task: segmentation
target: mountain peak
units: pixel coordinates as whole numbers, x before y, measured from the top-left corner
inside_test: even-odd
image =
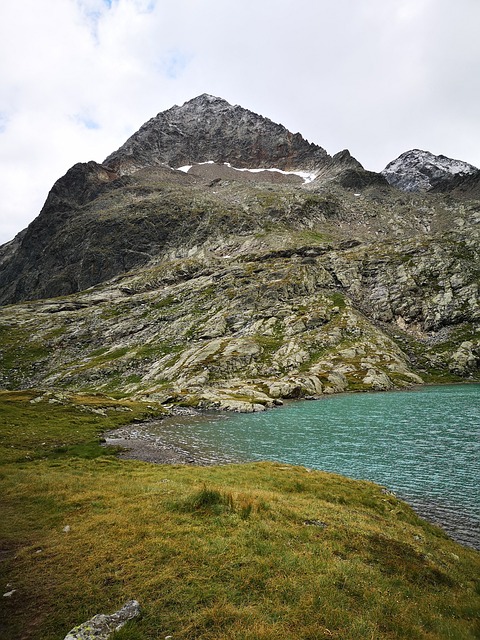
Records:
[[[186,111],[193,109],[198,110],[211,109],[216,107],[219,108],[228,108],[233,109],[234,107],[225,99],[207,93],[203,93],[185,102],[181,105],[175,105],[163,113]]]
[[[224,99],[204,93],[186,102],[181,106],[175,106],[148,121],[115,152],[105,160],[104,164],[122,174],[133,173],[139,169],[150,166],[167,165],[173,168],[204,162],[227,163],[240,168],[278,168],[284,170],[313,170],[322,168],[331,161],[330,157],[322,147],[310,143],[299,134],[293,134],[283,126],[239,106],[233,106]]]
[[[220,103],[229,104],[225,99],[206,93],[204,93],[192,99],[183,104],[198,103]]]
[[[467,176],[475,173],[479,170],[471,164],[442,155],[435,155],[427,150],[413,149],[403,153],[396,159],[389,163],[381,173],[391,185],[406,191],[428,191],[443,188],[445,184],[460,176]]]

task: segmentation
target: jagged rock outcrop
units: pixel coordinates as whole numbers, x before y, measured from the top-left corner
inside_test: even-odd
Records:
[[[478,168],[463,161],[452,159],[442,155],[435,155],[427,151],[415,149],[403,153],[397,158],[388,164],[381,173],[391,185],[405,191],[415,192],[422,191],[445,191],[451,189],[454,182],[458,182],[458,179],[478,173]]]

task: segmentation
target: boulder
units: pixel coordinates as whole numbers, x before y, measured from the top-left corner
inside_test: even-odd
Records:
[[[139,603],[135,600],[130,600],[120,610],[110,615],[98,614],[89,620],[75,627],[66,635],[64,640],[108,640],[112,634],[122,628],[126,622],[138,615],[140,611]]]
[[[456,351],[452,354],[450,362],[450,370],[458,375],[465,375],[476,370],[480,359],[480,349],[471,341],[464,341]]]
[[[389,377],[383,372],[382,372],[372,368],[368,370],[367,375],[363,379],[363,384],[371,386],[372,390],[380,391],[389,390],[393,388],[393,384]]]

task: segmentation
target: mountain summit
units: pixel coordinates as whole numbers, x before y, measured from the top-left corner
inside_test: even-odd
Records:
[[[299,133],[293,134],[283,126],[239,106],[233,106],[223,99],[204,94],[180,106],[174,106],[147,122],[116,151],[106,158],[102,164],[93,161],[76,164],[54,184],[38,217],[12,241],[0,247],[0,304],[70,293],[84,289],[153,259],[160,259],[167,250],[176,250],[181,245],[210,240],[218,234],[236,234],[239,228],[253,230],[252,221],[243,222],[249,205],[245,205],[236,216],[228,216],[226,211],[242,199],[230,193],[227,203],[205,190],[205,185],[215,181],[275,183],[302,186],[306,177],[317,185],[337,179],[345,186],[357,188],[373,183],[387,184],[382,176],[367,171],[345,150],[332,157],[321,147],[305,140]],[[198,214],[213,222],[212,211],[222,211],[220,226],[199,225],[191,206],[192,191],[198,191]],[[265,220],[255,218],[255,227],[262,230]],[[192,165],[196,166],[188,178],[184,172]]]
[[[283,170],[313,170],[323,168],[332,159],[322,147],[307,142],[299,133],[293,134],[283,126],[239,106],[233,106],[223,99],[204,93],[180,106],[175,106],[161,113],[146,123],[116,151],[106,158],[103,164],[122,174],[131,173],[145,167],[164,164],[173,168],[211,161],[220,164],[227,162],[238,168],[277,168]]]

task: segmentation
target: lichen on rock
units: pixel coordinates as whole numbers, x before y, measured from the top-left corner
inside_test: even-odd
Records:
[[[139,603],[135,600],[130,600],[119,610],[111,615],[98,614],[89,620],[75,627],[66,635],[64,640],[108,640],[113,633],[119,630],[130,620],[139,614],[140,610]]]

